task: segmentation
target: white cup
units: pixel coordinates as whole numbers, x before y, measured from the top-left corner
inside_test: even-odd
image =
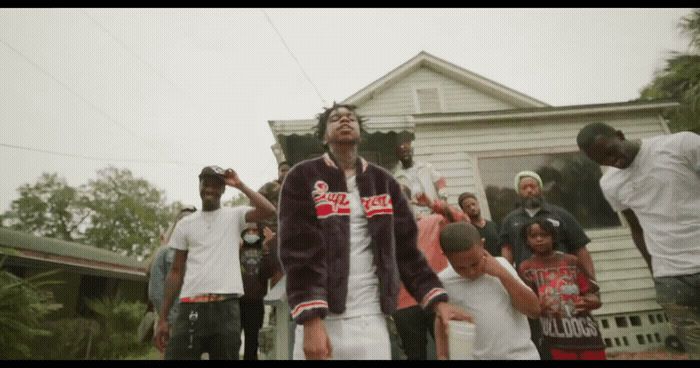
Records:
[[[451,320],[449,323],[448,336],[449,358],[451,360],[473,360],[473,347],[475,340],[475,324],[467,321],[461,321]]]

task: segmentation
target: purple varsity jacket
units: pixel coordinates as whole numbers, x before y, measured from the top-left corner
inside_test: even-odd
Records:
[[[329,311],[339,314],[344,312],[347,294],[350,259],[350,208],[345,175],[327,153],[320,157],[304,161],[294,166],[287,175],[281,188],[278,217],[279,255],[287,277],[286,291],[293,319],[299,324],[314,317],[324,318]],[[435,302],[448,300],[447,294],[437,276],[431,269],[417,246],[417,225],[397,182],[387,171],[360,158],[357,164],[357,175],[356,180],[368,223],[380,287],[380,303],[383,314],[391,314],[396,308],[401,280],[412,297],[421,301],[422,308],[427,308]]]

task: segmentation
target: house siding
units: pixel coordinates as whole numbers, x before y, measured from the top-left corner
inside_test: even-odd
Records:
[[[420,113],[417,106],[415,88],[429,88],[438,87],[441,99],[442,112],[466,112],[483,111],[504,110],[516,108],[516,106],[507,103],[445,76],[426,67],[420,67],[415,71],[358,107],[358,113],[365,115],[396,115]]]
[[[496,156],[509,156],[530,152],[544,153],[553,151],[568,152],[577,150],[575,140],[578,132],[585,124],[596,121],[603,121],[624,132],[628,138],[633,139],[665,134],[664,127],[656,115],[640,114],[636,116],[608,117],[595,116],[555,121],[547,120],[520,122],[498,122],[438,124],[423,124],[416,126],[416,138],[413,145],[416,159],[432,163],[447,179],[449,202],[455,204],[459,194],[465,191],[475,192],[482,203],[482,209],[486,216],[490,217],[486,200],[477,171],[478,159],[481,155]],[[656,302],[651,276],[644,261],[636,248],[626,227],[611,230],[587,232],[592,241],[588,247],[594,261],[598,280],[600,284],[603,307],[594,313],[598,315],[641,311],[660,308]]]

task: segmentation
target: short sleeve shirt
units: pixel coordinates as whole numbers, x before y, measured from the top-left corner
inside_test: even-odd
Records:
[[[170,239],[169,246],[175,249],[188,251],[184,279],[180,297],[192,297],[199,294],[210,293],[243,295],[244,291],[242,282],[239,251],[241,239],[240,234],[246,223],[245,214],[253,208],[248,206],[223,207],[213,211],[199,211],[182,219],[176,226]]]
[[[591,242],[580,225],[570,213],[561,207],[543,202],[542,208],[535,215],[535,217],[543,217],[552,223],[557,230],[559,251],[566,253],[573,254],[580,248]],[[501,248],[506,244],[512,245],[515,267],[517,268],[524,260],[529,259],[533,254],[521,236],[522,227],[529,222],[532,217],[521,207],[511,212],[503,221],[499,235],[499,243]]]
[[[686,275],[700,273],[700,135],[688,132],[643,139],[639,152],[629,167],[621,170],[610,166],[600,180],[600,184],[603,194],[614,210],[619,211],[627,209],[633,210],[642,227],[647,248],[652,257],[652,266],[655,277]]]
[[[590,281],[583,271],[577,264],[576,258],[559,252],[555,253],[556,259],[547,264],[534,257],[522,264],[521,271],[521,278],[534,289],[541,301],[554,303],[553,309],[557,310],[559,314],[550,313],[540,317],[540,321],[544,338],[544,346],[549,349],[553,348],[569,350],[590,350],[601,349],[605,347],[597,323],[589,311],[577,313],[575,309],[575,303],[579,301],[582,296],[597,289]]]
[[[485,220],[485,224],[483,228],[476,227],[484,241],[484,247],[492,256],[497,257],[501,256],[501,248],[499,245],[498,233],[498,229],[495,223],[489,220]]]
[[[451,302],[473,315],[476,328],[476,337],[474,347],[474,359],[538,360],[540,358],[537,350],[530,337],[530,329],[526,316],[513,307],[511,297],[499,279],[493,276],[485,274],[475,280],[466,279],[457,273],[452,266],[448,265],[446,269],[442,271],[438,275],[449,295]],[[512,275],[519,280],[517,273],[504,257],[494,258]]]
[[[410,188],[413,199],[415,199],[418,193],[425,193],[431,201],[439,199],[439,194],[435,184],[442,179],[442,175],[429,163],[425,163],[420,161],[415,161],[412,167],[405,169],[400,161],[394,169],[393,174],[398,182],[408,186]],[[422,206],[415,206],[414,210],[418,213],[423,214],[430,214],[430,208]]]

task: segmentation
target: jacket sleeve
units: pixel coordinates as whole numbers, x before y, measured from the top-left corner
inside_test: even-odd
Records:
[[[280,197],[278,240],[280,260],[287,276],[286,292],[291,311],[291,315],[297,324],[301,324],[310,319],[317,317],[324,318],[328,310],[326,284],[327,286],[326,255],[312,195],[312,186],[304,176],[303,167],[296,166],[287,175],[281,190]]]
[[[393,178],[390,182],[390,194],[393,202],[394,212],[394,234],[396,245],[396,251],[397,261],[400,277],[406,289],[424,309],[430,309],[435,302],[448,300],[447,294],[436,274],[430,267],[422,252],[417,248],[418,228],[416,222],[405,198],[401,193],[398,183]]]

